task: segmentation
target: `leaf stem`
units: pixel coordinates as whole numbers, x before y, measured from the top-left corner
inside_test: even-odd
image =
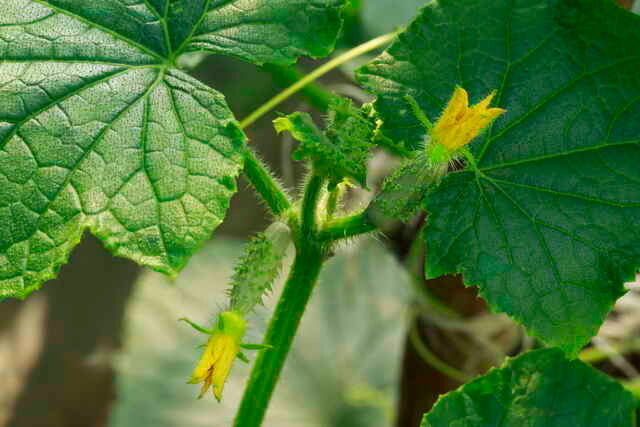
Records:
[[[271,173],[263,163],[250,148],[247,148],[245,154],[244,172],[251,183],[269,207],[274,215],[278,216],[283,214],[291,208],[291,202],[288,197],[286,192],[279,182],[275,179]]]
[[[301,239],[303,239],[303,245],[305,239],[313,238],[316,231],[316,211],[324,183],[324,178],[314,172],[313,171],[305,187],[305,193],[302,201],[301,216]]]
[[[274,348],[261,351],[256,360],[243,397],[234,425],[238,427],[259,427],[263,420],[269,403],[306,306],[316,282],[324,260],[324,255],[321,245],[311,240],[307,241],[302,237],[297,246],[297,252],[292,269],[276,308],[265,336],[263,344]]]
[[[413,324],[410,328],[409,336],[411,343],[421,358],[435,369],[445,375],[461,383],[465,383],[471,379],[471,377],[463,372],[449,365],[436,356],[426,345],[422,340],[419,334],[418,325],[416,321],[418,317],[414,317],[412,322]]]
[[[640,381],[637,379],[631,379],[633,380],[620,381],[621,385],[627,390],[632,393],[636,401],[640,401]]]
[[[336,97],[333,93],[316,83],[310,82],[304,87],[300,89],[301,94],[306,98],[313,107],[321,111],[327,111],[331,102]],[[275,81],[281,88],[285,88],[301,80],[305,77],[306,73],[301,72],[297,66],[284,66],[268,64],[262,67],[271,74]]]
[[[640,340],[633,340],[623,343],[610,349],[612,351],[604,351],[603,349],[596,347],[590,347],[582,350],[579,354],[579,359],[586,363],[595,364],[609,359],[616,356],[622,356],[628,353],[640,350]]]
[[[338,218],[328,221],[318,234],[318,240],[322,242],[328,242],[352,237],[374,231],[378,228],[369,220],[366,210],[358,214],[346,217]]]
[[[326,205],[326,215],[325,219],[328,221],[332,219],[338,209],[339,200],[342,198],[343,192],[340,185],[334,188],[334,189],[330,191],[328,199]]]
[[[396,36],[398,32],[393,32],[375,38],[355,47],[340,55],[332,59],[305,76],[258,108],[240,123],[243,128],[252,124],[267,113],[310,83],[339,66],[355,58],[378,48],[392,41]]]

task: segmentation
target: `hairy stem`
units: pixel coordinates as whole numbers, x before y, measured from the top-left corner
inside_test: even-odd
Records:
[[[366,211],[358,214],[346,217],[334,219],[327,222],[322,230],[318,234],[318,240],[324,242],[328,242],[351,237],[375,231],[377,227],[370,221],[366,212]]]
[[[319,175],[312,173],[306,185],[299,218],[300,228],[295,238],[296,254],[292,268],[262,344],[270,347],[261,351],[256,360],[234,423],[235,427],[258,427],[262,424],[267,408],[298,327],[325,258],[327,246],[318,239],[317,212],[325,180]],[[304,77],[259,108],[241,122],[241,127],[246,128],[279,104],[310,83],[343,63],[392,41],[396,34],[394,32],[369,41],[333,59]],[[259,160],[251,150],[246,150],[245,172],[250,181],[276,215],[282,214],[291,208],[291,203],[285,192],[263,163]],[[345,236],[352,232],[347,226],[353,222],[343,220],[335,223],[329,234],[334,233],[339,236]],[[365,217],[361,216],[359,223],[364,224]]]
[[[320,245],[312,241],[300,240],[293,266],[265,336],[263,344],[272,346],[272,348],[260,352],[256,360],[243,397],[234,425],[238,427],[259,427],[262,422],[275,387],[308,301],[318,277],[323,261],[324,255]]]
[[[306,76],[302,76],[294,69],[287,70],[283,68],[279,69],[288,79],[301,78],[292,85],[258,108],[240,123],[241,128],[246,128],[284,101],[316,80],[320,77],[341,65],[359,56],[376,49],[392,41],[399,32],[393,32],[381,36],[364,43],[327,62]],[[249,180],[268,205],[275,215],[280,215],[292,206],[286,192],[269,171],[267,167],[256,156],[254,152],[248,149],[246,153],[244,172]],[[316,87],[311,93],[321,104],[329,103],[328,93]]]
[[[322,189],[325,180],[320,176],[314,173],[313,172],[306,185],[305,192],[302,203],[301,214],[301,237],[303,245],[306,238],[313,238],[316,231],[316,212]]]
[[[392,41],[398,33],[397,32],[386,34],[371,40],[353,48],[343,54],[332,59],[298,81],[268,101],[243,120],[240,125],[244,128],[252,124],[267,113],[310,83],[343,64],[355,58],[378,48]]]
[[[267,204],[271,210],[273,214],[277,216],[282,214],[286,211],[291,208],[291,202],[288,197],[286,192],[279,183],[272,175],[265,165],[259,160],[251,149],[247,148],[245,155],[245,159],[244,172],[247,177],[256,190]]]
[[[340,186],[339,186],[330,191],[326,206],[326,215],[325,219],[328,221],[332,219],[338,209],[338,205],[340,200],[342,196],[343,191],[341,190]]]
[[[261,424],[300,321],[320,272],[324,258],[323,245],[316,240],[316,212],[324,181],[322,177],[312,173],[306,185],[302,203],[300,232],[296,237],[296,254],[293,266],[266,333],[263,344],[272,348],[260,352],[253,367],[235,422],[235,427],[257,427]]]

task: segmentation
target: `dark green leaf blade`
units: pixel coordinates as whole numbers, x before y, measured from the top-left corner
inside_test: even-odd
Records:
[[[26,0],[5,0],[0,15],[0,62],[32,63],[39,60],[46,61],[65,61],[136,65],[159,64],[164,60],[155,50],[162,50],[162,45],[149,43],[139,35],[154,33],[151,27],[147,33],[134,34],[128,33],[122,34],[111,28],[105,27],[99,23],[89,21],[87,17],[77,14],[76,9],[88,11],[101,9],[86,8],[85,2],[54,1],[50,4],[44,1]],[[106,0],[91,2],[99,7],[106,2],[111,4],[120,3]],[[120,23],[126,22],[128,15],[122,15]],[[74,4],[80,6],[76,8],[67,7]],[[152,44],[147,47],[144,43]]]
[[[425,234],[428,246],[428,276],[461,271],[467,284],[480,286],[482,295],[496,310],[509,313],[545,341],[573,354],[594,335],[616,298],[623,293],[622,283],[631,279],[640,264],[640,167],[640,82],[637,71],[640,66],[640,19],[607,0],[547,0],[533,3],[524,0],[464,1],[443,0],[429,4],[415,22],[385,54],[361,70],[361,80],[379,96],[374,106],[383,121],[382,134],[415,148],[425,138],[424,131],[402,97],[411,94],[432,120],[438,116],[457,83],[469,91],[473,103],[493,89],[500,90],[494,104],[509,110],[485,135],[470,145],[480,170],[452,174],[429,196],[425,207],[430,214]]]
[[[174,276],[223,219],[231,197],[236,190],[235,178],[242,167],[245,138],[222,95],[176,69],[176,59],[186,50],[203,50],[234,55],[255,62],[293,62],[298,55],[327,55],[332,48],[341,25],[340,12],[344,0],[312,4],[306,1],[279,2],[277,9],[264,1],[203,0],[185,1],[161,0],[126,1],[104,0],[4,0],[0,20],[0,297],[24,297],[54,276],[88,227],[115,253]]]
[[[0,297],[24,297],[55,275],[87,228],[103,240],[116,255],[124,256],[168,274],[175,275],[224,218],[243,160],[244,137],[222,95],[181,72],[165,65],[163,58],[143,40],[133,40],[116,26],[113,30],[104,26],[109,23],[91,22],[81,10],[69,11],[80,2],[45,2],[9,0],[0,19],[0,224]],[[117,6],[120,2],[95,2],[97,10],[107,3]]]
[[[630,427],[635,425],[634,416],[635,402],[632,395],[617,382],[578,360],[570,361],[564,358],[561,351],[554,349],[543,349],[530,352],[508,361],[501,367],[441,397],[432,410],[425,415],[421,427],[469,427],[490,426],[563,427],[567,426],[596,427]]]
[[[2,39],[5,39],[6,31],[22,30],[21,37],[14,40],[23,47],[33,42],[32,47],[41,50],[44,46],[57,45],[61,55],[73,56],[74,51],[71,47],[75,44],[77,56],[87,56],[92,59],[103,54],[103,40],[108,37],[120,41],[124,48],[129,51],[133,47],[155,57],[160,61],[169,54],[161,15],[146,1],[134,3],[115,0],[92,0],[89,7],[86,1],[72,0],[5,0],[2,6],[3,14],[0,18],[0,23],[2,30]],[[87,43],[93,39],[93,55]],[[127,58],[124,51],[117,57],[121,59]],[[28,58],[33,59],[36,55],[30,54]]]
[[[277,64],[291,64],[300,56],[324,57],[332,51],[342,24],[341,12],[346,0],[326,0],[320,1],[296,0],[193,0],[189,2],[176,2],[175,26],[178,31],[185,23],[189,29],[193,26],[193,31],[178,38],[182,47],[187,51],[202,50],[238,57],[256,64],[272,63]]]

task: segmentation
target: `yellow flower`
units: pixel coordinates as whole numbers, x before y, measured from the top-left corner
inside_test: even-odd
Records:
[[[431,142],[431,150],[435,156],[436,163],[447,160],[452,155],[469,143],[476,137],[490,124],[507,111],[500,108],[488,108],[495,94],[495,90],[476,105],[470,107],[466,90],[460,87],[456,87],[452,97],[440,118],[430,130]]]
[[[246,322],[241,313],[231,311],[227,311],[220,314],[218,318],[218,324],[216,328],[212,333],[201,358],[193,373],[189,383],[193,384],[202,383],[201,391],[199,397],[200,399],[207,391],[211,386],[214,395],[219,402],[222,395],[224,385],[232,367],[233,362],[240,352],[240,344],[246,330]]]

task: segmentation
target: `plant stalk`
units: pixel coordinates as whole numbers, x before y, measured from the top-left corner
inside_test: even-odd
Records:
[[[341,239],[343,239],[375,231],[377,228],[369,219],[366,211],[362,212],[362,213],[346,217],[338,218],[328,221],[323,228],[318,234],[318,239],[323,242],[329,242]]]
[[[318,204],[322,191],[324,180],[322,177],[313,172],[312,173],[305,187],[305,193],[302,201],[301,216],[301,236],[303,245],[306,239],[315,238],[315,234],[317,226],[316,221],[317,212],[316,212]]]
[[[442,374],[451,378],[463,384],[469,381],[472,377],[450,365],[440,359],[436,354],[431,351],[423,341],[418,330],[417,317],[412,318],[412,326],[410,326],[409,337],[411,343],[421,358],[427,363]]]
[[[244,172],[251,183],[269,207],[274,215],[279,216],[291,208],[291,202],[288,197],[286,192],[280,184],[272,175],[263,163],[259,160],[251,149],[247,148],[245,154]]]
[[[586,363],[595,364],[616,356],[623,356],[628,353],[638,351],[640,350],[640,340],[632,340],[613,347],[609,352],[604,351],[600,348],[594,347],[587,348],[582,350],[579,355],[579,359]]]
[[[324,182],[322,177],[312,172],[305,187],[300,218],[301,223],[300,230],[295,239],[296,254],[292,268],[271,320],[263,342],[269,348],[260,352],[254,364],[234,425],[238,427],[259,427],[263,421],[267,408],[298,327],[320,272],[325,256],[323,245],[316,238],[316,212]]]
[[[299,245],[292,269],[272,318],[263,343],[273,348],[260,351],[253,368],[234,424],[235,427],[259,427],[263,421],[267,408],[298,327],[323,264],[324,255],[321,245],[315,242],[302,240]]]
[[[300,93],[306,98],[313,107],[321,111],[326,111],[335,96],[332,92],[314,82],[310,82],[304,87],[300,89]],[[277,84],[283,89],[288,87],[303,79],[306,74],[301,71],[295,65],[289,66],[285,66],[266,64],[263,69],[270,72]]]
[[[387,44],[395,38],[398,32],[393,32],[378,37],[353,48],[342,54],[332,59],[310,73],[268,101],[253,112],[240,123],[243,128],[249,126],[284,101],[299,91],[307,85],[339,66],[359,56],[369,52]]]
[[[301,319],[316,283],[326,255],[326,247],[318,238],[317,211],[325,181],[322,177],[312,172],[306,185],[299,218],[300,228],[295,238],[296,254],[292,268],[262,343],[269,348],[261,350],[255,362],[249,379],[234,423],[234,427],[259,427],[262,423],[270,400],[283,367]],[[241,127],[246,128],[292,95],[331,70],[354,58],[384,45],[393,40],[398,33],[394,32],[377,38],[356,47],[326,63],[294,84],[260,107],[240,123]],[[286,193],[261,161],[248,148],[245,160],[245,173],[276,216],[290,209],[292,205]],[[337,223],[334,231],[338,234],[344,234]]]

